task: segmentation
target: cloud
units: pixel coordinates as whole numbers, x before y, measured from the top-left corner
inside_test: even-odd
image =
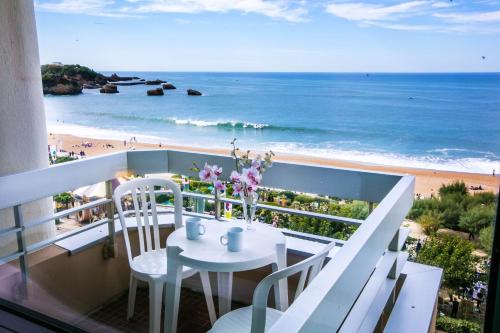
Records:
[[[334,3],[327,5],[326,10],[329,13],[338,17],[353,21],[371,21],[392,20],[401,15],[410,14],[414,11],[428,5],[430,1],[411,1],[393,5],[385,6],[380,4],[358,3]]]
[[[130,17],[131,15],[114,11],[109,7],[115,4],[115,0],[60,0],[58,1],[54,1],[46,2],[36,1],[35,6],[37,10],[50,12],[74,14],[84,14],[93,16],[114,17]]]
[[[443,13],[445,14],[437,13],[433,15],[436,17],[441,18],[451,22],[460,23],[467,23],[490,22],[500,22],[500,10],[495,11],[486,12],[464,13]]]
[[[361,27],[376,27],[394,30],[473,33],[497,33],[499,29],[500,15],[500,10],[480,12],[470,11],[478,8],[478,1],[473,5],[466,3],[459,4],[440,0],[418,0],[395,3],[388,5],[363,2],[348,2],[340,0],[329,4],[325,8],[326,12],[343,19],[356,22]],[[493,5],[493,1],[487,1],[488,6]],[[485,1],[481,1],[481,5],[485,5]]]
[[[179,19],[175,19],[175,22],[178,24],[184,25],[191,24],[192,22],[191,20],[183,19],[177,18]]]
[[[124,12],[139,13],[189,13],[212,12],[222,12],[237,11],[245,13],[254,13],[264,15],[273,18],[282,19],[287,21],[296,22],[304,21],[307,13],[304,1],[280,0],[127,0],[132,5],[123,9]]]
[[[446,2],[440,1],[431,4],[431,7],[436,8],[448,8],[453,6],[453,3],[451,2]]]

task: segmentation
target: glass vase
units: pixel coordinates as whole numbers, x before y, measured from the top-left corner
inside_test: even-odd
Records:
[[[255,228],[253,224],[254,219],[257,205],[258,198],[258,194],[255,192],[251,193],[253,194],[247,195],[242,197],[242,201],[243,213],[245,221],[247,226],[247,230],[254,230]]]

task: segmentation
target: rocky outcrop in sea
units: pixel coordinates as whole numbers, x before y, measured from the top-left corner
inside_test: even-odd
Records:
[[[145,85],[159,85],[163,83],[167,83],[168,82],[158,79],[154,80],[149,80],[145,81]]]
[[[147,93],[148,96],[159,96],[164,95],[164,92],[162,88],[155,88],[157,89],[148,90]]]
[[[163,85],[162,83],[162,88],[165,90],[172,90],[177,88],[171,83],[164,83]]]
[[[110,94],[115,93],[119,93],[119,92],[116,85],[112,84],[106,84],[100,89],[100,93],[105,93]]]
[[[140,82],[140,77],[120,76],[115,73],[109,76],[104,75],[84,66],[78,65],[65,65],[56,63],[56,64],[41,65],[41,69],[43,90],[43,94],[62,95],[74,95],[82,93],[82,89],[96,89],[101,88],[101,93],[119,93],[114,84],[114,88],[104,86],[116,82],[123,86],[123,81],[134,81],[126,85],[140,84],[144,84],[144,81]]]
[[[187,95],[192,96],[202,96],[202,93],[196,90],[192,89],[188,89],[187,91]]]

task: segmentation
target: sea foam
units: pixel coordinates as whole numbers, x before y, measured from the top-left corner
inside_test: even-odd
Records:
[[[373,152],[353,150],[344,150],[332,147],[321,147],[289,142],[267,142],[265,143],[255,143],[247,148],[259,151],[266,151],[270,149],[277,153],[281,153],[301,155],[371,164],[416,168],[447,171],[479,173],[491,173],[493,169],[500,171],[500,161],[486,158],[464,158],[436,157],[435,155],[415,156],[385,152]],[[181,141],[158,135],[149,135],[137,131],[133,132],[60,123],[48,122],[48,131],[52,133],[67,134],[90,138],[114,140],[128,140],[134,136],[140,142],[155,144],[159,143],[182,146],[221,148],[223,143],[211,142]]]

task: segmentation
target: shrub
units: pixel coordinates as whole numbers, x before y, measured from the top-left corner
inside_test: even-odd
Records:
[[[67,192],[63,192],[63,193],[58,194],[53,197],[54,201],[58,203],[63,204],[67,209],[68,207],[68,205],[74,201],[74,199],[71,195],[71,194]]]
[[[451,194],[457,194],[461,196],[465,196],[468,195],[468,190],[465,183],[462,181],[456,181],[454,182],[446,185],[444,184],[440,187],[439,192],[440,196],[442,197]]]
[[[444,316],[437,318],[436,328],[443,330],[448,333],[480,333],[481,331],[480,325],[476,323],[461,319],[457,319],[449,317]]]
[[[459,221],[459,227],[462,229],[467,231],[472,234],[477,235],[481,229],[483,229],[489,225],[493,222],[495,216],[495,212],[493,206],[476,206],[467,211],[460,216]]]
[[[418,223],[422,226],[423,230],[426,235],[432,235],[436,233],[439,228],[441,224],[441,218],[437,212],[433,211],[427,211],[426,213],[420,216],[417,220]]]
[[[427,198],[429,199],[424,199],[416,200],[413,205],[408,215],[408,218],[415,220],[428,211],[435,210],[438,208],[438,200],[433,198]]]
[[[492,192],[481,192],[479,193],[475,193],[474,195],[470,196],[468,201],[467,204],[468,207],[473,207],[481,205],[494,205],[496,202],[496,195]]]
[[[296,196],[295,195],[294,201],[297,201],[303,204],[306,203],[311,203],[316,201],[316,198],[313,197],[308,195],[300,194]]]
[[[350,209],[349,217],[363,220],[367,218],[369,214],[369,207],[367,202],[359,201],[353,201],[352,203],[348,204],[346,204]]]
[[[465,197],[455,193],[446,195],[440,198],[438,205],[438,209],[441,216],[443,226],[452,229],[458,229],[459,221],[460,217],[465,211],[464,205]]]
[[[443,285],[455,291],[459,291],[460,288],[470,287],[475,281],[476,264],[478,263],[478,258],[473,255],[473,244],[457,236],[443,235],[438,234],[427,239],[418,254],[417,258],[417,262],[433,266],[437,266],[443,268],[444,272]]]
[[[55,161],[53,162],[56,164],[57,164],[73,161],[77,159],[69,156],[60,156],[62,157],[57,157]]]
[[[482,248],[489,253],[491,252],[493,243],[493,233],[494,229],[492,224],[487,227],[482,229],[479,234],[479,241]]]

